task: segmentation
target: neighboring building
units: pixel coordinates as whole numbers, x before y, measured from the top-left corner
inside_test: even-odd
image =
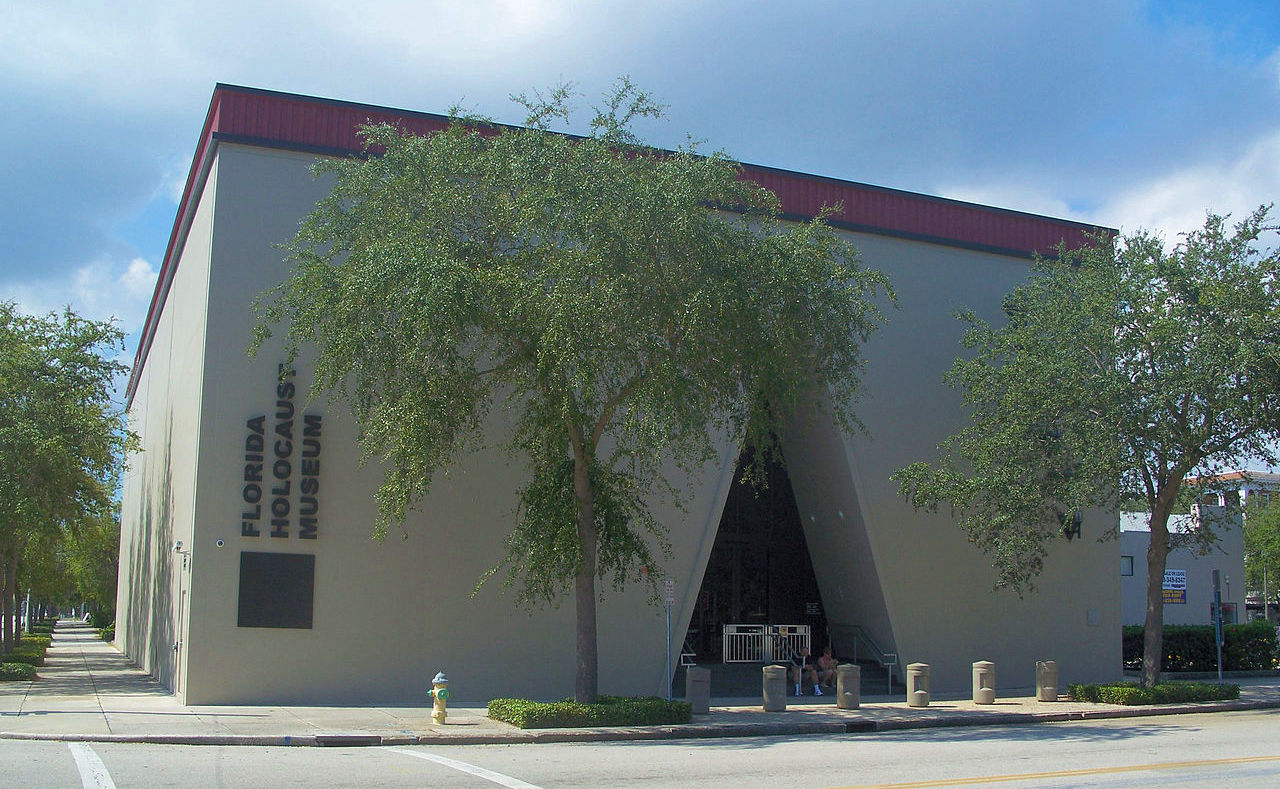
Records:
[[[1247,520],[1249,508],[1269,505],[1274,495],[1280,495],[1280,473],[1238,470],[1201,478],[1190,478],[1187,483],[1202,485],[1209,491],[1200,495],[1198,500],[1204,504],[1221,506],[1240,511],[1241,520]],[[1264,570],[1260,587],[1249,588],[1246,603],[1248,619],[1275,619],[1277,607],[1277,588],[1280,584],[1280,579],[1268,578]],[[1264,598],[1267,602],[1264,612]]]
[[[131,427],[141,436],[142,451],[131,456],[124,484],[117,644],[188,704],[422,702],[431,675],[445,670],[455,699],[477,701],[499,696],[562,697],[573,687],[574,645],[572,606],[524,614],[491,583],[471,595],[477,579],[500,558],[524,468],[495,449],[463,457],[405,524],[406,539],[371,540],[379,464],[361,465],[355,426],[344,409],[306,398],[312,374],[305,360],[280,384],[278,344],[248,358],[254,298],[287,276],[279,246],[331,184],[310,174],[317,157],[357,152],[357,124],[387,120],[423,134],[445,126],[441,116],[221,85],[216,87],[183,194],[128,388]],[[787,461],[765,499],[754,499],[733,482],[738,450],[726,442],[716,462],[673,481],[688,493],[684,511],[660,505],[656,516],[670,527],[672,557],[663,569],[674,582],[672,655],[666,654],[663,613],[638,590],[606,595],[599,608],[600,688],[603,693],[662,694],[685,636],[701,660],[715,659],[726,624],[806,624],[847,654],[855,628],[905,663],[929,662],[935,692],[968,689],[973,660],[997,661],[1002,687],[1030,686],[1036,660],[1058,660],[1063,682],[1118,679],[1121,670],[1118,544],[1096,539],[1116,527],[1115,517],[1086,512],[1079,537],[1053,546],[1035,595],[993,591],[994,570],[947,516],[912,511],[887,476],[910,462],[934,457],[938,442],[961,426],[965,408],[941,379],[960,349],[962,307],[997,320],[1005,294],[1028,276],[1031,253],[1080,242],[1092,228],[1067,221],[769,168],[747,165],[745,174],[777,192],[788,215],[803,219],[825,204],[844,204],[834,223],[893,284],[901,305],[867,347],[866,396],[858,408],[869,435],[843,435],[817,414],[781,438]],[[490,428],[497,437],[510,426],[497,407]]]
[[[1168,526],[1174,546],[1167,558],[1165,571],[1163,620],[1166,625],[1200,625],[1213,623],[1213,571],[1219,571],[1224,624],[1244,622],[1245,577],[1242,519],[1238,508],[1203,505],[1195,506],[1192,514],[1171,515]],[[1126,625],[1141,625],[1145,623],[1147,587],[1147,548],[1150,542],[1149,513],[1124,512],[1120,517],[1122,621]],[[1219,539],[1207,553],[1201,555],[1190,543],[1190,535],[1204,517]]]
[[[1230,508],[1246,508],[1252,506],[1264,506],[1269,503],[1273,494],[1280,490],[1280,474],[1268,472],[1238,470],[1227,472],[1207,477],[1191,477],[1186,480],[1186,485],[1194,487],[1202,487],[1207,491],[1199,496],[1199,502],[1212,506],[1224,506]]]

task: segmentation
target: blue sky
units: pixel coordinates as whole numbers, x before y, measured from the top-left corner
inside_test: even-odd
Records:
[[[504,121],[522,117],[507,95],[570,79],[590,98],[623,73],[670,105],[668,117],[642,129],[656,145],[675,146],[691,135],[742,160],[1120,227],[1157,229],[1170,237],[1201,224],[1206,210],[1238,214],[1276,198],[1280,179],[1280,4],[1273,0],[1140,2],[1133,0],[1050,2],[813,2],[469,0],[465,2],[298,0],[218,3],[62,1],[30,4],[9,0],[0,9],[0,296],[39,312],[68,303],[94,317],[116,316],[133,340],[142,321],[213,86],[217,81],[436,112],[459,103]]]

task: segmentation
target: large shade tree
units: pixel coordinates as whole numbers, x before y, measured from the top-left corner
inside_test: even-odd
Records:
[[[315,346],[317,387],[350,404],[367,454],[386,461],[376,528],[383,535],[427,494],[433,477],[483,440],[489,412],[501,408],[516,416],[506,447],[528,465],[501,569],[521,604],[541,605],[571,590],[576,610],[576,699],[593,702],[597,696],[597,581],[619,588],[656,566],[666,548],[665,529],[649,511],[654,496],[674,494],[661,469],[669,460],[691,470],[708,459],[721,436],[774,450],[774,431],[802,399],[823,388],[838,424],[854,430],[861,346],[882,318],[877,303],[889,293],[885,278],[859,265],[857,252],[822,221],[782,223],[775,195],[741,177],[741,167],[723,155],[648,149],[632,132],[632,120],[661,113],[650,97],[623,79],[595,112],[588,137],[572,137],[547,131],[549,121],[568,118],[569,89],[517,99],[529,110],[526,128],[499,127],[477,118],[457,118],[442,132],[416,137],[384,124],[362,129],[369,156],[320,162],[318,170],[335,178],[335,189],[305,219],[290,246],[293,274],[260,304],[259,343],[283,322],[288,353]]]
[[[1167,556],[1176,539],[1209,546],[1218,525],[1205,518],[1189,535],[1170,535],[1168,518],[1187,494],[1183,481],[1191,474],[1209,475],[1252,460],[1275,463],[1280,416],[1280,255],[1262,250],[1258,237],[1268,230],[1268,207],[1261,207],[1233,226],[1215,214],[1170,250],[1152,233],[1097,237],[1093,243],[1035,263],[1035,275],[1005,298],[1006,322],[995,326],[968,312],[964,344],[971,352],[957,360],[947,377],[972,411],[972,423],[945,441],[934,464],[918,462],[894,474],[903,495],[919,509],[949,508],[974,544],[992,557],[999,587],[1030,589],[1053,541],[1078,534],[1079,514],[1092,507],[1113,510],[1122,502],[1142,501],[1149,517],[1143,684],[1159,682],[1163,621],[1163,580]]]
[[[81,523],[111,509],[125,447],[132,440],[125,428],[123,411],[111,401],[115,378],[126,368],[114,359],[122,348],[122,336],[115,324],[84,319],[68,309],[61,313],[35,317],[22,313],[13,302],[0,302],[0,571],[0,641],[7,650],[18,637],[15,614],[19,593],[19,563],[33,545],[52,550],[77,534]]]

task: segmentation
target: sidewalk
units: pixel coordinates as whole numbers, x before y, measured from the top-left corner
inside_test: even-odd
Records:
[[[870,698],[857,710],[838,710],[832,697],[790,699],[786,712],[764,713],[759,699],[713,699],[711,712],[687,725],[538,730],[521,730],[487,719],[483,705],[451,705],[445,725],[432,724],[429,705],[410,707],[180,706],[173,696],[80,622],[60,621],[37,681],[0,683],[0,739],[227,745],[372,745],[518,743],[833,734],[951,726],[994,725],[1147,716],[1280,707],[1280,677],[1240,679],[1241,695],[1238,701],[1141,707],[1080,704],[1072,702],[1041,703],[1032,698],[998,699],[995,705],[979,706],[968,700],[935,700],[928,708],[912,709],[900,700]]]

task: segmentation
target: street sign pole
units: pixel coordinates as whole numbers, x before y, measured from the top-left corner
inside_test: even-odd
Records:
[[[1217,677],[1220,683],[1222,678],[1222,648],[1223,644],[1220,585],[1220,570],[1212,570],[1213,596],[1213,606],[1215,633],[1215,641],[1217,649]]]
[[[674,603],[674,594],[675,582],[669,578],[664,581],[664,602],[666,618],[666,686],[667,690],[666,699],[672,701],[671,685],[673,680],[671,669],[671,609]]]

